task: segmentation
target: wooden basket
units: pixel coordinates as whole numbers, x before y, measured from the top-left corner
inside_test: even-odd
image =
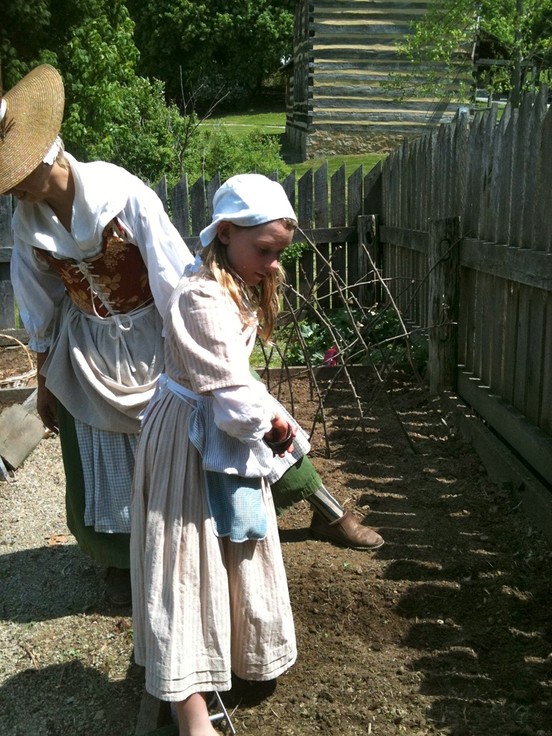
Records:
[[[0,378],[0,389],[7,389],[27,387],[36,381],[36,366],[31,353],[25,344],[15,337],[11,335],[0,333],[0,339],[14,342],[24,353],[29,364],[29,369],[23,372],[10,376]]]

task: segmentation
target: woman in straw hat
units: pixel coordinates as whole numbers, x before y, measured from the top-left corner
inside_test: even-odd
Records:
[[[113,604],[130,604],[129,562],[129,499],[140,416],[152,393],[163,363],[161,313],[191,254],[171,223],[157,195],[139,179],[119,167],[105,162],[81,163],[64,151],[59,134],[64,108],[64,89],[61,77],[53,67],[43,64],[32,71],[2,97],[0,112],[0,193],[12,193],[19,201],[13,217],[14,244],[11,268],[12,282],[21,317],[29,335],[29,347],[37,352],[38,374],[37,409],[46,427],[60,433],[67,484],[67,522],[82,549],[107,568],[107,594]]]
[[[60,433],[66,478],[68,524],[80,547],[108,570],[107,593],[112,602],[124,605],[130,601],[129,570],[130,489],[140,417],[163,367],[161,320],[168,298],[192,256],[152,190],[122,168],[104,162],[80,163],[64,151],[59,135],[64,109],[64,87],[59,73],[47,64],[34,69],[0,99],[0,194],[13,194],[19,201],[13,219],[12,281],[21,316],[29,335],[29,346],[37,352],[39,369],[37,409],[46,426]],[[377,549],[384,541],[374,530],[364,526],[329,493],[306,457],[273,486],[274,499],[280,511],[305,497],[314,508],[311,536],[358,549]]]

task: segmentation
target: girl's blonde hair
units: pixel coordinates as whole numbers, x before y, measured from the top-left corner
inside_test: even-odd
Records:
[[[227,248],[216,235],[212,242],[201,251],[200,256],[205,270],[224,288],[228,291],[245,321],[249,322],[252,309],[256,310],[259,322],[258,334],[264,342],[269,341],[274,330],[279,309],[279,288],[285,281],[285,273],[280,264],[267,278],[262,280],[258,286],[247,286],[231,267],[227,255]],[[286,218],[280,220],[288,230],[295,230],[297,223],[293,220]],[[236,228],[244,229],[248,228],[233,224]]]

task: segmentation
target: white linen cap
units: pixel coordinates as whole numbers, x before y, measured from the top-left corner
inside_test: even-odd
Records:
[[[213,240],[217,232],[218,224],[224,221],[228,221],[240,226],[250,227],[284,218],[297,220],[295,213],[283,188],[279,183],[271,180],[261,174],[242,174],[231,177],[219,187],[214,196],[212,222],[200,232],[200,239],[203,246],[209,245]]]

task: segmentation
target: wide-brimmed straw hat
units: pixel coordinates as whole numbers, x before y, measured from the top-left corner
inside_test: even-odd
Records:
[[[200,239],[203,246],[209,245],[216,235],[220,222],[228,221],[241,226],[249,227],[284,218],[296,220],[297,218],[283,187],[279,183],[259,174],[239,174],[228,179],[216,192],[213,199],[213,209],[212,222],[200,232]]]
[[[60,130],[64,112],[64,90],[62,78],[54,67],[46,64],[37,67],[30,72],[2,97],[0,104],[0,195],[10,190],[36,169],[52,146]]]

